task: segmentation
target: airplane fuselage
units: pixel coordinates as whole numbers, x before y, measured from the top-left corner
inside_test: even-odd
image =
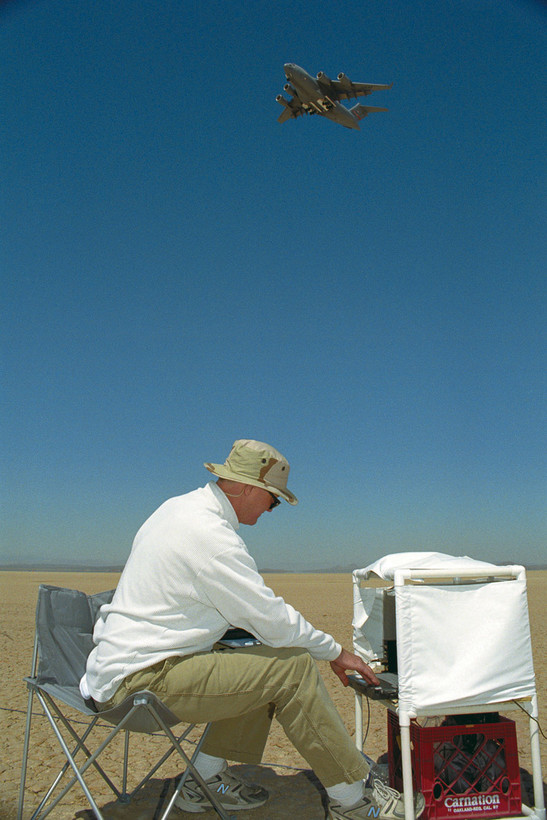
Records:
[[[316,79],[303,69],[295,64],[287,63],[284,67],[285,74],[305,109],[312,113],[317,113],[349,128],[359,129],[358,119],[345,107],[338,101],[330,99],[321,89]],[[286,91],[290,91],[290,87],[285,86]]]

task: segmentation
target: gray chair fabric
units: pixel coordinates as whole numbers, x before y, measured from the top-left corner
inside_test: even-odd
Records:
[[[81,678],[85,671],[86,660],[93,646],[93,630],[101,605],[111,602],[114,590],[89,596],[80,591],[47,585],[40,585],[36,613],[39,662],[37,673],[37,683],[43,684],[52,681],[62,687],[78,687]]]
[[[209,724],[205,728],[192,756],[188,756],[181,745],[195,726],[189,724],[178,738],[170,729],[181,722],[154,693],[144,690],[134,694],[114,708],[97,713],[87,705],[79,690],[79,682],[84,673],[88,655],[93,646],[93,630],[101,606],[112,601],[113,590],[89,596],[81,591],[40,584],[36,612],[36,631],[31,675],[25,679],[29,692],[18,814],[18,820],[22,820],[30,741],[33,698],[37,698],[64,753],[67,761],[32,816],[33,820],[46,817],[76,782],[80,784],[97,820],[104,819],[84,777],[88,768],[93,765],[119,800],[126,803],[146,784],[152,775],[175,750],[187,768],[160,820],[167,818],[189,771],[200,785],[219,817],[230,820],[229,816],[222,808],[216,795],[211,792],[192,764],[205,738]],[[161,731],[169,741],[171,747],[131,793],[127,792],[129,732],[155,733]],[[127,731],[122,776],[121,792],[97,762],[98,757],[121,730]],[[99,720],[111,724],[113,728],[107,739],[92,753],[88,747],[88,738]],[[81,738],[74,725],[63,711],[64,705],[91,719]],[[72,768],[73,779],[53,798],[61,780]],[[59,725],[64,726],[76,747],[71,751]],[[83,765],[76,763],[75,756],[81,752],[85,758]]]

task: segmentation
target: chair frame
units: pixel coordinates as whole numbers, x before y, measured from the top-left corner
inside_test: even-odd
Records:
[[[96,820],[105,820],[84,776],[92,765],[99,773],[117,800],[127,805],[176,750],[186,767],[160,819],[166,820],[170,813],[187,777],[191,773],[221,820],[236,820],[222,806],[216,794],[212,791],[196,769],[194,762],[206,738],[211,724],[206,725],[197,743],[187,740],[196,724],[189,724],[177,737],[169,727],[181,722],[161,701],[155,694],[147,690],[138,691],[112,709],[96,712],[89,708],[79,694],[71,693],[68,698],[62,691],[63,687],[51,682],[44,682],[39,679],[39,639],[37,622],[34,644],[31,675],[24,679],[28,689],[28,699],[17,820],[23,820],[24,799],[31,735],[32,710],[34,698],[38,700],[66,759],[40,803],[31,816],[31,820],[43,820],[60,802],[73,786],[78,783],[89,803]],[[170,743],[169,748],[131,792],[127,791],[129,751],[129,739],[132,732],[143,734],[162,733]],[[125,734],[121,789],[118,788],[99,763],[98,758],[122,730]],[[74,709],[91,720],[81,736],[63,713],[59,703]],[[104,726],[104,720],[114,725],[112,730],[93,752],[88,746],[86,741],[97,725]],[[72,778],[52,800],[53,795],[70,769],[74,772]],[[196,746],[190,757],[181,745],[185,741]],[[85,760],[80,764],[75,759],[79,752],[83,753]],[[39,595],[43,593],[43,589],[61,589],[40,584]],[[59,727],[59,723],[65,728],[65,735]],[[72,749],[69,745],[70,739],[75,743]]]

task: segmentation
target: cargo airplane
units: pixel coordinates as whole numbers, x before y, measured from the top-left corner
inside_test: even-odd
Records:
[[[314,78],[300,67],[292,63],[288,63],[283,66],[288,83],[283,88],[291,97],[290,101],[280,94],[275,98],[285,109],[277,119],[281,123],[304,114],[319,114],[350,129],[359,129],[359,121],[372,112],[389,110],[379,107],[356,105],[351,110],[341,104],[340,100],[366,96],[377,90],[386,90],[391,88],[393,84],[373,84],[352,82],[344,73],[338,74],[337,80],[331,80],[322,70]]]

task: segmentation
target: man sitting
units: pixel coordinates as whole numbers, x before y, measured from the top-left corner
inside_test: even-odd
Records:
[[[347,685],[346,670],[354,670],[371,683],[378,683],[373,671],[357,656],[343,649],[332,636],[313,627],[302,615],[266,586],[238,531],[240,524],[254,525],[262,514],[275,508],[282,498],[294,506],[298,500],[287,487],[289,463],[274,447],[253,440],[236,440],[225,464],[204,464],[218,481],[164,502],[140,528],[111,603],[102,607],[94,632],[94,644],[80,688],[85,698],[92,698],[99,710],[112,707],[140,688],[153,691],[183,722],[214,722],[196,762],[199,773],[214,787],[227,810],[248,809],[262,805],[269,798],[265,788],[246,784],[227,767],[226,758],[244,763],[260,763],[273,714],[297,750],[306,759],[328,791],[330,818],[402,818],[404,814],[402,795],[371,778],[367,762],[355,746],[325,688],[314,660],[328,660],[335,674]],[[260,645],[238,649],[219,648],[216,644],[230,625],[245,629],[260,639]],[[176,803],[181,809],[195,812],[211,806],[189,776]],[[416,816],[422,813],[425,802],[420,794],[416,800]]]

